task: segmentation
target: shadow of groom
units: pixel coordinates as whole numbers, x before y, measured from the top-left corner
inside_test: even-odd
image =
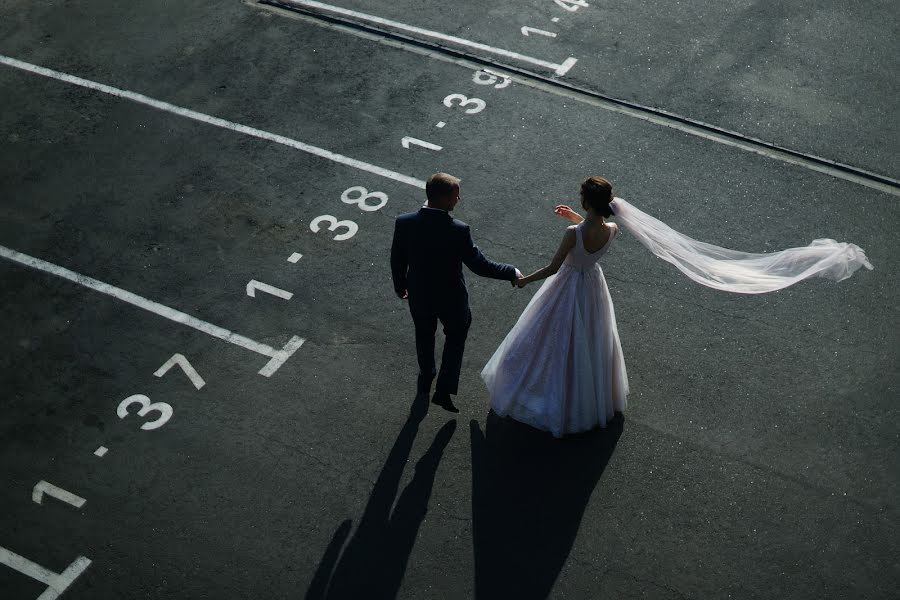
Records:
[[[397,499],[397,493],[404,468],[407,463],[420,424],[427,414],[429,403],[427,395],[419,394],[413,402],[409,415],[394,444],[379,475],[358,526],[350,541],[344,546],[352,527],[352,520],[346,520],[339,526],[326,550],[305,596],[306,600],[335,600],[371,598],[394,598],[397,594],[420,526],[425,517],[438,465],[456,427],[456,420],[448,421],[438,432],[429,448],[415,466],[415,475]]]
[[[487,600],[506,598],[543,600],[548,597],[558,576],[566,562],[588,502],[613,452],[624,427],[624,418],[618,413],[604,430],[596,430],[564,439],[555,439],[551,435],[489,412],[484,435],[476,421],[470,422],[473,477],[472,503],[473,511],[476,598]]]

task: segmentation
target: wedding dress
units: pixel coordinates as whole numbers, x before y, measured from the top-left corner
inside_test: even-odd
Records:
[[[611,298],[599,261],[608,250],[619,230],[614,224],[605,224],[612,230],[605,246],[596,252],[588,253],[583,245],[582,225],[576,226],[576,243],[557,273],[546,279],[481,373],[491,397],[491,406],[496,413],[550,432],[557,437],[605,426],[615,412],[625,410],[628,381]]]
[[[549,276],[482,371],[494,412],[550,432],[556,437],[605,425],[616,412],[625,409],[628,381],[611,298],[598,260],[607,252],[619,229],[615,226],[605,246],[595,253],[588,253],[583,246],[582,225],[576,226],[576,243],[556,275]],[[736,251],[691,239],[618,197],[609,204],[618,223],[654,254],[667,261],[696,282],[722,291],[755,294],[778,290],[813,276],[842,281],[861,268],[874,269],[860,246],[824,238],[814,240],[811,245],[763,254]]]

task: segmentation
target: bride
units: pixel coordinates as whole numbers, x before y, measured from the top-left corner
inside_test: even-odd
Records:
[[[828,239],[815,239],[809,246],[762,254],[736,251],[697,241],[676,231],[622,199],[613,197],[611,182],[594,175],[581,184],[581,202],[587,216],[583,218],[566,205],[556,206],[554,213],[572,222],[549,265],[517,281],[518,288],[545,278],[546,280],[482,371],[494,412],[549,432],[557,437],[605,426],[615,413],[625,409],[629,385],[610,294],[599,262],[619,234],[619,226],[605,220],[612,216],[655,255],[669,262],[696,282],[725,291],[754,294],[778,290],[815,275],[841,282],[862,266],[873,269],[860,246]]]

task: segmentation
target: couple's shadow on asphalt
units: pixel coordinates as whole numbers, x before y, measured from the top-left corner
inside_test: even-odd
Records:
[[[489,412],[484,433],[476,420],[470,423],[473,477],[472,492],[476,597],[486,600],[507,598],[540,599],[547,598],[569,554],[590,497],[612,455],[625,423],[620,414],[605,428],[562,440]],[[353,537],[351,519],[341,523],[328,545],[307,592],[306,600],[392,599],[397,596],[420,526],[426,515],[438,465],[456,428],[455,419],[444,424],[416,466],[413,478],[398,496],[399,484],[420,425],[429,411],[428,396],[421,394],[415,398],[408,417],[388,455]],[[444,566],[449,570],[456,567],[448,561]]]

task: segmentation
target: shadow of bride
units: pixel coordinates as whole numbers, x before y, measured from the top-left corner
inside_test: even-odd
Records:
[[[514,598],[518,600],[543,599],[548,597],[573,545],[586,506],[613,452],[624,427],[624,418],[619,414],[603,429],[561,439],[489,412],[484,434],[475,420],[470,423],[473,477],[472,493],[476,599]]]
[[[418,462],[412,479],[397,499],[397,493],[404,468],[407,463],[420,424],[428,412],[429,401],[427,395],[419,394],[413,402],[407,420],[394,443],[376,482],[358,526],[349,542],[344,546],[352,528],[352,520],[346,520],[338,527],[324,553],[305,596],[306,600],[336,600],[368,598],[388,599],[396,597],[420,526],[426,514],[438,465],[456,427],[456,420],[448,421],[438,432],[429,448]]]

